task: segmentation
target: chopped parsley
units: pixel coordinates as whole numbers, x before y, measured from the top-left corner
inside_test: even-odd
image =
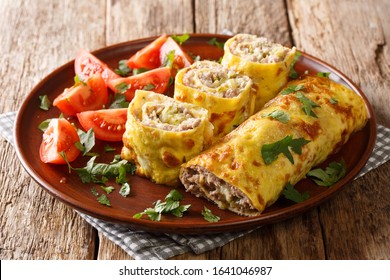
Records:
[[[308,172],[307,175],[309,177],[318,185],[327,187],[331,186],[337,182],[346,175],[346,167],[345,163],[342,159],[340,162],[331,162],[325,169],[319,168],[314,169]]]
[[[264,114],[262,116],[263,118],[268,117],[270,117],[283,123],[287,123],[290,119],[290,116],[284,111],[278,109],[271,112],[272,113]]]
[[[126,100],[126,96],[124,94],[120,93],[116,93],[114,96],[114,101],[110,104],[109,108],[111,109],[120,108],[128,108],[129,104],[130,103]],[[127,87],[124,93],[126,92],[128,88]]]
[[[77,129],[77,132],[79,136],[80,140],[80,141],[76,146],[83,154],[84,155],[89,155],[89,153],[94,146],[95,144],[95,137],[93,129],[92,128],[85,132],[81,129]]]
[[[298,192],[291,183],[287,183],[282,192],[282,193],[284,196],[286,198],[296,203],[299,203],[304,201],[310,198],[310,196],[307,192],[303,193]]]
[[[301,55],[301,53],[297,51],[296,51],[294,55],[294,58],[292,63],[291,64],[290,68],[289,77],[292,79],[297,79],[299,77],[299,73],[295,70],[295,65]]]
[[[133,215],[133,218],[140,219],[143,215],[147,215],[151,221],[161,221],[161,214],[169,214],[173,215],[177,217],[182,217],[183,215],[191,206],[190,204],[184,205],[180,205],[180,201],[184,198],[175,188],[169,192],[164,201],[159,200],[154,203],[154,208],[146,208],[143,212]]]
[[[211,39],[208,42],[209,45],[211,45],[215,46],[220,49],[223,49],[224,48],[224,44],[226,43],[222,42],[219,42],[215,37]]]
[[[309,141],[303,138],[299,138],[293,139],[293,135],[288,135],[283,139],[273,143],[268,144],[264,144],[261,149],[262,157],[266,165],[270,164],[278,158],[279,154],[285,155],[292,164],[294,164],[294,160],[292,155],[290,149],[294,152],[299,155],[302,153],[302,147],[311,141]]]
[[[209,222],[218,222],[220,219],[220,217],[216,215],[214,215],[211,211],[211,210],[204,206],[204,208],[201,213],[204,219],[205,220]]]
[[[115,90],[116,88],[117,92],[123,94],[127,92],[127,90],[131,88],[131,85],[126,83],[127,82],[124,82],[120,83],[116,85],[115,86]]]
[[[331,73],[329,72],[318,72],[317,75],[318,77],[322,77],[329,78]]]
[[[175,50],[172,50],[167,53],[167,54],[164,58],[162,65],[167,67],[172,68],[174,63],[175,55]]]
[[[143,90],[149,91],[153,91],[151,90],[155,89],[156,86],[153,84],[150,83],[146,85],[143,87]]]
[[[186,33],[182,35],[172,35],[171,38],[176,41],[179,45],[181,45],[189,39],[190,37],[188,33]]]
[[[40,102],[40,109],[44,110],[46,111],[50,109],[52,105],[52,103],[49,99],[47,95],[42,95],[44,96],[39,96]]]
[[[135,75],[136,75],[149,71],[149,69],[145,68],[136,68],[132,70],[134,76]]]
[[[103,205],[110,206],[111,206],[110,202],[106,195],[104,194],[101,195],[101,196],[97,198],[98,202]]]
[[[126,58],[125,60],[120,60],[118,63],[118,67],[119,68],[115,69],[115,73],[123,77],[127,77],[128,76],[132,73],[132,69],[128,67]]]
[[[101,185],[100,187],[108,194],[110,194],[115,188],[112,186],[105,186]]]
[[[308,98],[301,92],[297,92],[296,95],[299,101],[303,104],[303,108],[302,108],[306,115],[312,116],[313,117],[318,118],[318,117],[314,112],[312,109],[317,107],[321,107],[318,104]]]
[[[305,89],[304,85],[291,85],[281,91],[281,95],[287,95],[291,93],[295,93],[300,91],[301,90]]]

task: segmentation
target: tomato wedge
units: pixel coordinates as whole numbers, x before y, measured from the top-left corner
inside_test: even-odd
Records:
[[[160,50],[160,62],[162,65],[165,61],[168,54],[172,51],[174,51],[174,59],[173,66],[172,68],[176,70],[181,68],[188,67],[193,63],[193,59],[179,46],[177,42],[170,37],[169,37],[161,47]]]
[[[140,50],[135,54],[131,57],[129,59],[127,63],[129,67],[133,69],[137,68],[141,68],[152,69],[157,68],[161,66],[160,57],[160,49],[167,39],[167,35],[163,34],[151,43]]]
[[[69,121],[63,118],[55,118],[50,121],[47,129],[45,130],[40,147],[39,153],[41,161],[45,163],[61,164],[65,164],[66,162],[63,157],[58,153],[64,152],[68,161],[71,162],[77,158],[81,151],[75,146],[75,143],[80,141],[79,137],[76,130]]]
[[[120,75],[117,74],[112,70],[108,67],[108,65],[100,60],[95,56],[88,51],[84,49],[80,49],[75,59],[74,68],[75,68],[75,72],[81,80],[86,80],[91,77],[97,73],[101,74],[107,86],[109,80],[112,79],[120,78]]]
[[[53,105],[57,107],[65,114],[71,116],[83,111],[101,109],[108,101],[108,93],[106,85],[103,79],[99,73],[92,76],[85,82],[79,82],[70,88],[66,88],[63,93],[56,98],[53,102]]]
[[[81,126],[82,126],[85,131],[87,131],[92,128],[94,130],[95,138],[102,140],[109,141],[121,141],[123,134],[125,131],[125,126],[127,118],[127,108],[122,108],[118,109],[105,109],[93,111],[87,111],[76,114]]]
[[[127,101],[131,101],[133,98],[136,90],[139,89],[150,90],[157,93],[163,93],[167,90],[171,76],[171,69],[168,67],[163,67],[155,69],[143,73],[127,77],[125,77],[113,80],[110,80],[111,87],[115,88],[116,92],[120,93],[125,94]]]

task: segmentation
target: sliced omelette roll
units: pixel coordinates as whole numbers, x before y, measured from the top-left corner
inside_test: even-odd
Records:
[[[215,202],[221,209],[228,209],[238,214],[250,216],[258,215],[268,206],[276,201],[284,188],[288,183],[294,185],[304,177],[310,169],[324,161],[330,154],[347,141],[352,133],[363,128],[367,121],[368,115],[364,101],[361,97],[351,90],[326,78],[316,77],[308,77],[291,82],[280,94],[265,105],[264,109],[252,116],[235,130],[221,139],[219,143],[184,164],[180,173],[180,178],[187,191]]]
[[[235,71],[227,68],[216,62],[206,60],[197,62],[186,68],[179,71],[175,79],[175,89],[174,98],[179,101],[191,103],[202,107],[208,110],[210,114],[210,120],[214,127],[214,141],[230,132],[237,126],[253,114],[255,97],[252,87],[252,81],[248,76],[242,75]]]
[[[208,146],[212,138],[213,128],[208,119],[208,112],[203,108],[190,104],[180,102],[164,95],[149,91],[137,90],[134,98],[129,105],[126,126],[126,130],[123,136],[123,142],[124,146],[121,153],[122,158],[126,159],[136,164],[138,175],[146,177],[159,184],[164,184],[172,186],[179,184],[178,178],[180,165],[198,154]]]
[[[224,46],[224,55],[221,64],[229,68],[237,71],[252,78],[256,89],[256,93],[255,112],[259,111],[269,100],[276,96],[279,91],[287,82],[291,64],[294,60],[294,56],[296,51],[295,46],[291,49],[276,43],[271,42],[267,39],[263,37],[258,37],[255,35],[243,34],[239,34],[227,40]]]

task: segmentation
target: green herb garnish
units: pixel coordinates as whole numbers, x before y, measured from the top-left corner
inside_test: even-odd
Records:
[[[262,115],[263,119],[265,117],[270,117],[279,121],[283,123],[287,123],[290,119],[290,116],[284,111],[278,109],[271,112],[272,113],[264,114]]]
[[[111,206],[110,202],[106,195],[104,194],[101,195],[101,196],[97,198],[98,202],[103,205],[110,206]]]
[[[162,65],[167,67],[172,68],[174,63],[175,54],[175,50],[172,50],[167,53],[167,54],[164,58]]]
[[[131,85],[126,83],[127,82],[124,82],[120,83],[116,85],[115,86],[115,90],[116,88],[117,92],[123,94],[127,92],[127,90],[131,88]]]
[[[112,152],[116,151],[116,148],[112,147],[107,144],[104,146],[104,151],[107,152]]]
[[[48,127],[51,120],[52,119],[47,119],[43,121],[38,125],[38,127],[41,131],[45,132]]]
[[[220,217],[216,215],[213,214],[208,208],[204,206],[204,208],[201,213],[204,219],[205,220],[209,222],[218,222],[220,219]]]
[[[295,65],[301,55],[301,53],[297,51],[296,51],[294,55],[294,58],[292,63],[291,64],[290,68],[289,77],[292,79],[297,79],[299,77],[299,73],[295,70]]]
[[[289,135],[281,140],[270,144],[264,144],[261,149],[262,157],[266,165],[270,164],[278,158],[279,154],[284,154],[292,164],[294,164],[294,160],[292,155],[290,149],[294,152],[299,155],[302,153],[302,147],[311,141],[305,140],[307,139],[301,138],[293,139],[293,135]]]
[[[318,77],[322,77],[329,78],[329,77],[331,73],[329,72],[318,72],[317,75]]]
[[[210,45],[212,45],[218,47],[219,49],[223,49],[224,47],[225,42],[224,44],[224,42],[220,42],[215,38],[213,38],[209,40],[208,43]]]
[[[314,169],[308,172],[307,174],[316,184],[320,186],[324,186],[328,187],[334,184],[344,177],[346,173],[346,166],[344,161],[343,160],[339,162],[331,162],[325,169],[319,168]]]
[[[79,145],[76,145],[77,148],[82,152],[83,152],[83,155],[88,155],[88,154],[94,146],[95,144],[95,137],[93,129],[92,128],[85,132],[81,129],[77,129],[77,132],[79,136],[80,140]]]
[[[149,69],[145,68],[136,68],[132,70],[134,76],[135,75],[136,75],[149,71]]]
[[[310,198],[310,196],[307,192],[303,193],[302,194],[297,191],[291,183],[287,183],[282,192],[282,193],[285,197],[286,198],[296,203],[299,203],[304,201]]]
[[[114,101],[110,104],[109,108],[111,109],[120,108],[128,108],[129,104],[130,103],[126,100],[126,96],[122,93],[116,93],[114,96]],[[125,89],[124,93],[126,92],[128,88],[126,89]]]
[[[40,102],[40,109],[44,110],[46,111],[50,109],[52,105],[52,103],[49,99],[47,95],[42,95],[44,96],[39,96]]]
[[[301,92],[297,92],[296,95],[299,101],[303,104],[303,108],[302,108],[306,115],[312,116],[313,117],[318,118],[318,117],[314,112],[312,109],[317,107],[321,107],[319,105],[308,98]]]
[[[189,39],[190,37],[188,33],[186,33],[182,35],[172,35],[171,38],[176,41],[179,45],[181,45]]]
[[[153,91],[151,90],[155,89],[156,86],[153,84],[148,84],[144,86],[143,89],[144,90],[149,91]]]
[[[334,98],[330,98],[330,100],[329,100],[331,104],[337,104],[338,102],[338,100]]]
[[[280,94],[283,95],[287,95],[291,93],[299,92],[301,90],[305,89],[304,85],[291,85],[286,88],[282,90]]]
[[[127,77],[128,76],[132,73],[132,69],[128,67],[127,60],[120,60],[118,63],[118,68],[114,70],[117,74],[123,77]]]
[[[180,205],[180,201],[184,198],[175,188],[169,192],[164,201],[159,200],[154,203],[154,208],[146,208],[143,212],[135,214],[133,217],[139,219],[144,215],[148,216],[150,220],[157,221],[161,221],[161,214],[169,214],[173,215],[177,217],[182,217],[183,215],[191,206],[190,204],[186,205]]]
[[[101,185],[100,187],[108,194],[110,194],[115,188],[112,186],[105,186]]]
[[[84,86],[88,85],[85,83],[87,82],[85,82],[81,79],[80,78],[78,75],[75,75],[74,78],[74,86],[76,86],[80,84]]]

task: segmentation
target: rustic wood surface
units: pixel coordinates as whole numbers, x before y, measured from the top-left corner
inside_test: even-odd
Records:
[[[286,45],[292,45],[325,61],[339,69],[359,85],[374,107],[378,123],[390,127],[390,51],[388,43],[390,39],[389,1],[303,0],[268,0],[156,0],[56,1],[46,0],[42,1],[0,0],[0,68],[1,77],[0,94],[0,113],[16,111],[22,102],[25,95],[44,77],[59,66],[73,59],[80,47],[93,50],[124,41],[167,33],[220,33],[226,30],[262,35]],[[280,223],[263,227],[220,248],[198,255],[187,253],[174,258],[179,259],[390,259],[390,189],[388,185],[390,169],[389,162],[354,182],[331,200],[305,214]],[[12,146],[1,138],[0,169],[0,259],[131,259],[124,251],[100,234],[71,209],[53,198],[35,183],[22,168]]]

